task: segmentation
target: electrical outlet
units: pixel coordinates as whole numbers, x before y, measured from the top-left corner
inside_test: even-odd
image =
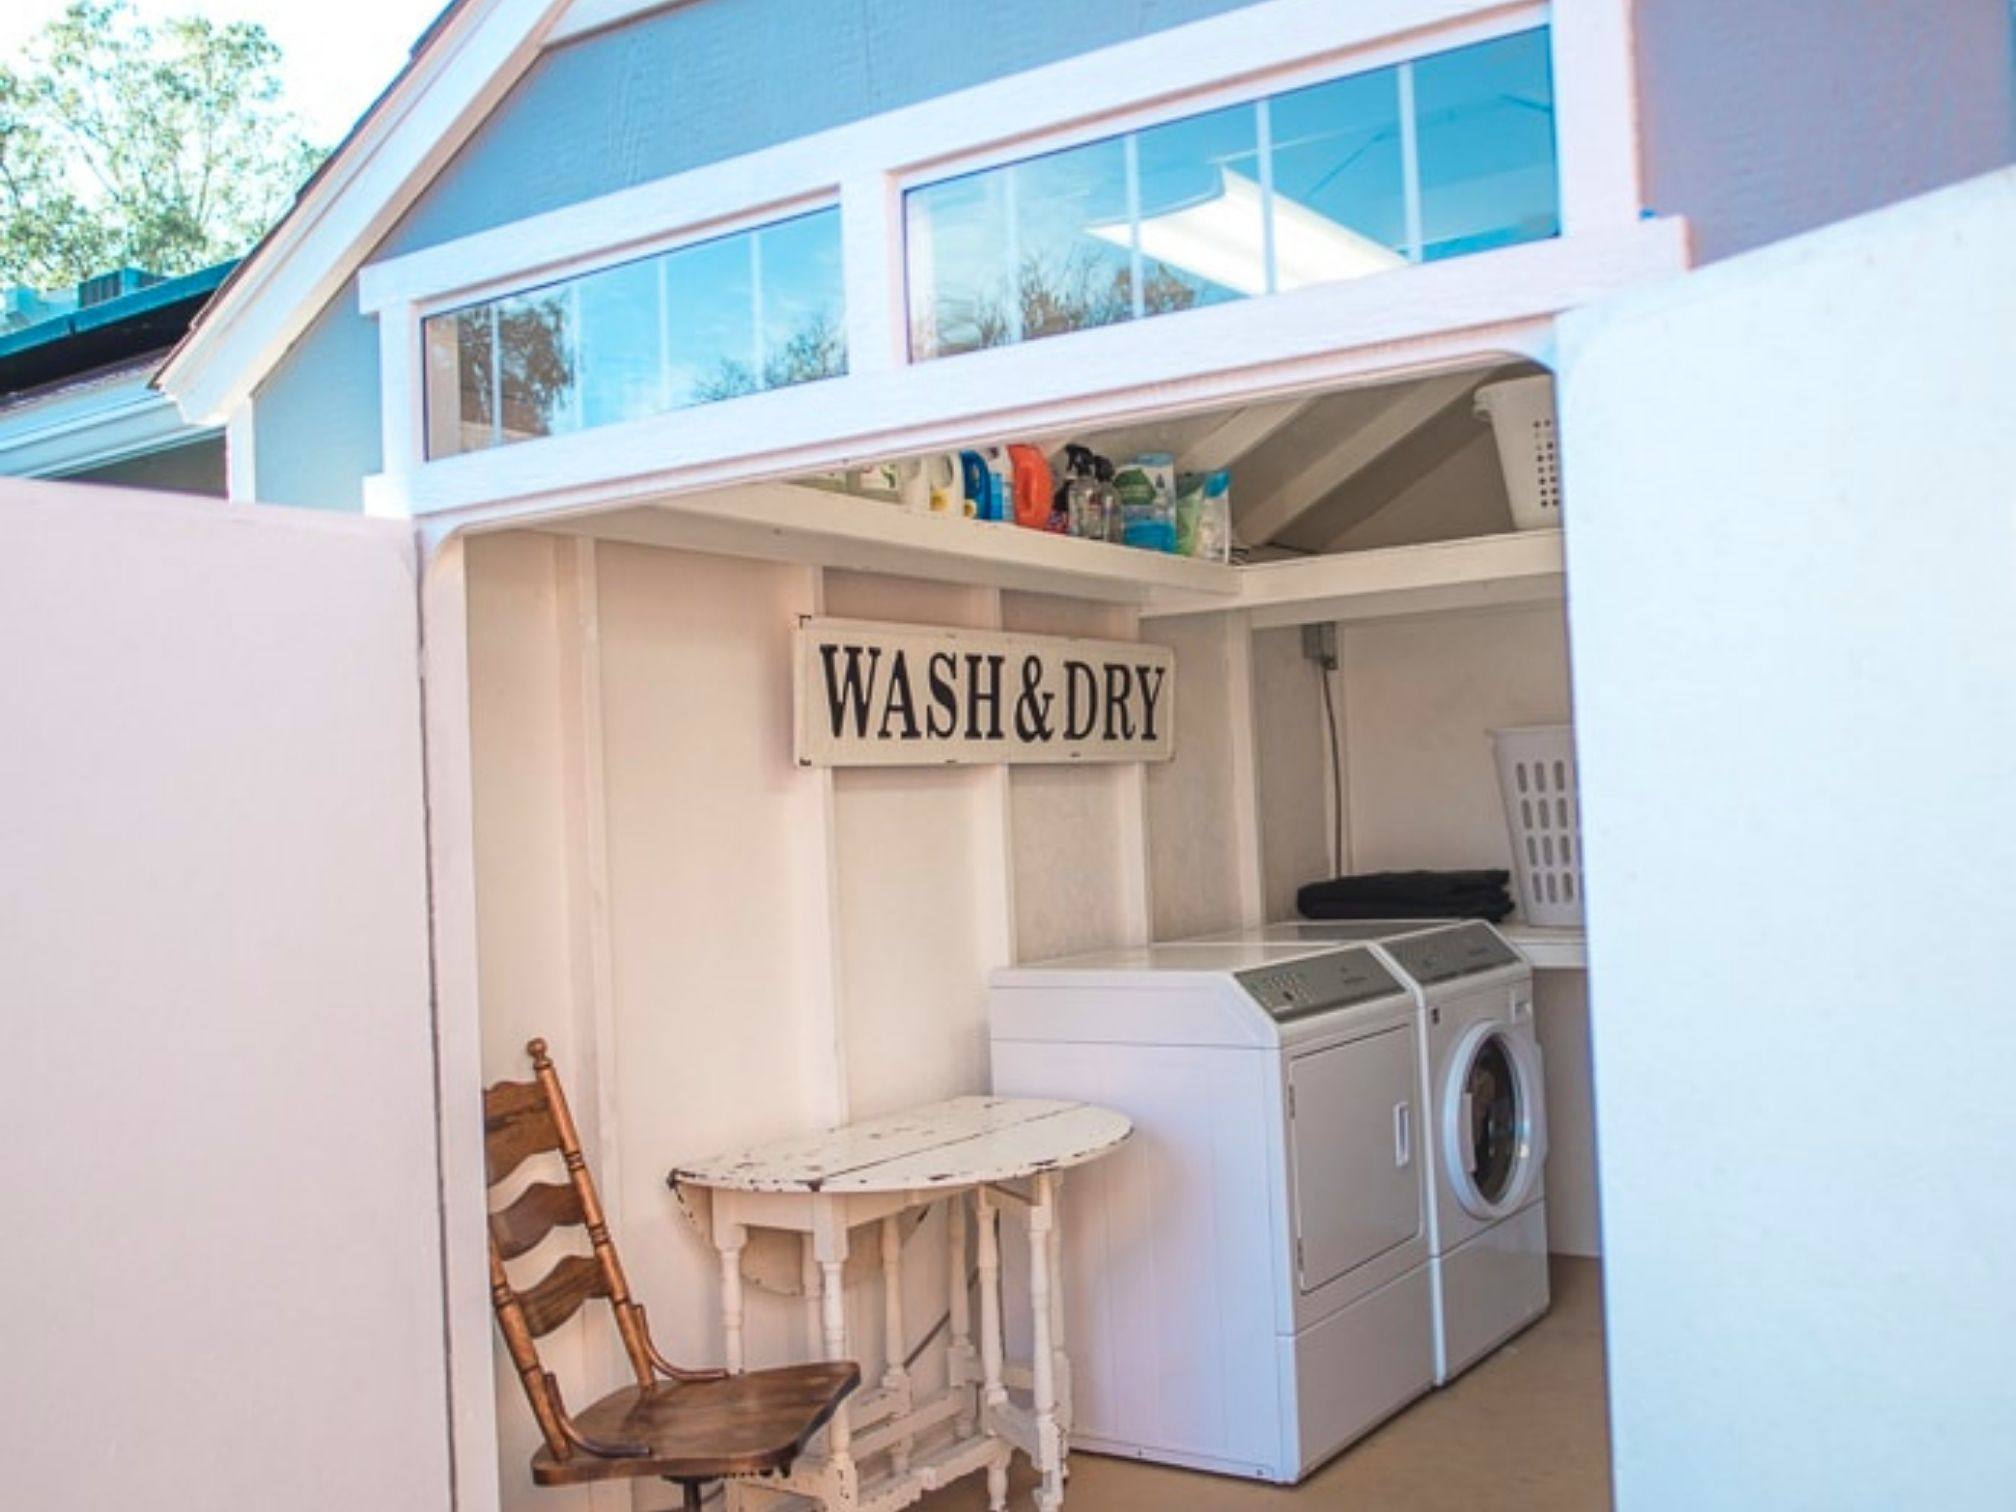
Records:
[[[1325,671],[1334,671],[1337,667],[1337,627],[1333,621],[1302,625],[1302,648],[1305,658],[1319,662]]]

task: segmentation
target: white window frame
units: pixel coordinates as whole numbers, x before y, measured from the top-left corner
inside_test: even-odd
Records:
[[[578,511],[982,439],[1044,433],[1206,404],[1250,401],[1331,383],[1462,363],[1509,351],[1543,356],[1557,312],[1688,264],[1684,223],[1641,220],[1629,0],[1385,0],[1341,7],[1332,0],[1265,0],[1248,7],[367,266],[359,275],[360,309],[380,321],[384,472],[366,481],[367,509],[467,522]],[[911,362],[905,285],[903,195],[908,188],[1542,26],[1551,26],[1561,236],[1406,270],[1405,276],[1304,289],[1034,343]],[[849,373],[829,381],[483,451],[425,459],[422,320],[430,315],[837,204],[841,215]]]

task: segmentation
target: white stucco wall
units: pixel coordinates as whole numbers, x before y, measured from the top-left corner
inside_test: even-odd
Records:
[[[1562,382],[1572,641],[1588,883],[1598,1106],[1616,1489],[1620,1512],[1746,1507],[1835,1512],[2004,1508],[2016,1479],[2015,1292],[2008,1069],[2015,1057],[2007,871],[2016,847],[2016,509],[2009,352],[2016,349],[2016,171],[2005,172],[1715,268],[1570,322]]]
[[[0,1104],[0,1211],[7,1213],[7,1383],[0,1426],[8,1506],[27,1508],[243,1508],[278,1504],[334,1512],[441,1512],[449,1498],[413,548],[406,530],[69,485],[0,483],[0,908],[0,985],[9,1073]]]

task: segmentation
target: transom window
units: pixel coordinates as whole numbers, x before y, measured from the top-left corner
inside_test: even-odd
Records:
[[[904,197],[912,358],[929,359],[1316,284],[1350,279],[1559,234],[1559,202],[1547,30],[1540,28],[918,187]]]
[[[428,317],[424,322],[427,455],[440,457],[635,419],[694,405],[845,374],[847,364],[838,209],[826,209]]]

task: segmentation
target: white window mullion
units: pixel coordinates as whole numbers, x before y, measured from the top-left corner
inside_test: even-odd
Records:
[[[892,176],[878,172],[855,177],[841,186],[839,199],[843,309],[849,374],[883,372],[904,364],[909,356],[908,315],[913,288],[920,316],[936,321],[928,303],[932,283],[927,238],[920,237],[922,255],[913,264],[914,283],[905,285],[906,229],[901,191]]]
[[[1274,185],[1270,100],[1263,97],[1255,104],[1256,130],[1257,175],[1261,193],[1263,270],[1265,292],[1272,295],[1278,290],[1275,242]]]
[[[758,231],[748,235],[752,322],[751,329],[752,378],[755,388],[762,389],[766,348],[762,245],[762,233]]]
[[[1405,254],[1410,262],[1420,264],[1424,259],[1422,204],[1414,82],[1414,65],[1407,61],[1397,69],[1406,247]]]
[[[1021,280],[1021,252],[1019,232],[1019,166],[1011,166],[1003,176],[1005,209],[1004,255],[1007,266],[1007,316],[1010,343],[1020,343],[1025,337]]]
[[[1130,132],[1124,138],[1126,210],[1130,235],[1130,270],[1132,317],[1138,321],[1145,314],[1144,261],[1141,245],[1141,196],[1138,135]]]

